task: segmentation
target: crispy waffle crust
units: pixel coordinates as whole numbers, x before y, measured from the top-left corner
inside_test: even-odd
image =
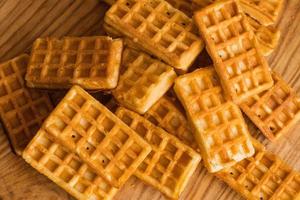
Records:
[[[97,200],[111,200],[117,191],[117,189],[113,187],[94,170],[87,165],[77,154],[71,152],[66,148],[60,144],[52,137],[42,129],[41,129],[27,147],[23,153],[23,157],[31,166],[54,182],[76,198],[82,200],[92,199]]]
[[[45,121],[42,127],[43,130],[54,137],[57,141],[68,149],[71,153],[77,153],[80,158],[90,166],[99,174],[115,187],[121,187],[134,172],[151,150],[150,145],[99,102],[78,86],[73,86],[47,119]]]
[[[69,88],[75,84],[87,89],[94,90],[99,89],[97,90],[114,89],[117,85],[123,45],[122,40],[118,39],[113,40],[109,37],[101,36],[96,36],[94,37],[66,37],[62,39],[52,38],[40,38],[35,41],[31,54],[26,76],[27,85],[30,87],[46,88],[51,89],[58,89]]]
[[[204,46],[203,42],[197,34],[197,31],[194,24],[191,19],[182,12],[176,9],[164,0],[118,0],[109,10],[106,14],[105,19],[105,23],[109,25],[118,32],[129,39],[139,47],[142,49],[164,61],[175,68],[184,71],[186,71],[202,50]]]
[[[240,103],[241,101],[262,91],[266,90],[272,86],[273,82],[268,64],[264,57],[263,57],[259,48],[257,42],[244,14],[242,12],[236,0],[221,0],[204,8],[203,10],[197,11],[194,17],[203,38],[207,45],[207,49],[214,63],[214,65],[219,76],[228,99],[232,100],[236,103]]]
[[[165,95],[160,99],[145,113],[144,117],[150,121],[154,124],[164,129],[169,133],[177,137],[178,138],[187,145],[191,147],[195,150],[198,151],[198,145],[193,136],[192,131],[189,125],[185,115],[171,99]]]
[[[0,112],[1,118],[15,152],[20,155],[28,143],[33,137],[43,121],[53,108],[49,97],[46,93],[26,88],[24,78],[26,71],[27,64],[29,59],[28,55],[24,54],[4,63],[0,64]]]
[[[199,145],[202,157],[205,165],[210,172],[216,172],[227,167],[229,167],[242,160],[253,155],[254,151],[246,123],[238,106],[232,102],[226,100],[215,71],[213,68],[202,68],[191,73],[181,76],[176,79],[174,88],[177,95],[186,110],[188,117],[194,130],[194,135]]]
[[[139,115],[125,108],[120,108],[116,111],[116,115],[141,136],[147,140],[152,147],[152,151],[146,158],[135,172],[136,176],[147,183],[158,189],[170,199],[178,199],[185,186],[201,160],[201,156],[192,149],[184,144],[175,137],[156,126],[146,119]]]
[[[120,74],[120,79],[117,88],[113,91],[113,95],[119,103],[128,108],[141,114],[143,114],[158,100],[165,94],[172,85],[176,77],[176,74],[173,68],[156,59],[151,58],[150,56],[144,53],[136,51],[132,49],[125,49],[123,53],[122,64]]]
[[[250,16],[260,22],[261,24],[266,26],[275,24],[279,18],[281,10],[282,10],[284,4],[284,0],[239,0],[243,10],[246,14]]]
[[[267,91],[262,92],[247,99],[241,103],[240,107],[245,113],[256,125],[262,132],[265,136],[271,140],[277,139],[287,132],[293,126],[300,120],[300,98],[292,88],[277,74],[273,71],[274,86]]]
[[[286,164],[276,155],[269,152],[265,151],[264,146],[257,141],[253,141],[256,152],[254,156],[241,161],[235,165],[220,172],[217,172],[215,175],[225,182],[236,191],[242,195],[245,199],[252,200],[276,200],[296,200],[300,198],[300,175],[298,172],[294,171]]]

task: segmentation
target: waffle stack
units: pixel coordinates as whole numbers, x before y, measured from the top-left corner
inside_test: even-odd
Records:
[[[107,11],[105,18],[105,23],[124,36],[130,39],[132,43],[136,44],[137,48],[144,50],[150,54],[154,55],[168,64],[181,71],[186,71],[201,51],[203,48],[203,42],[197,35],[196,29],[192,20],[180,11],[174,8],[168,3],[163,0],[135,0],[131,1],[127,0],[119,0]]]
[[[238,163],[232,167],[226,169],[220,172],[216,173],[217,178],[218,177],[239,193],[246,199],[253,200],[265,200],[272,199],[277,200],[290,199],[294,199],[296,200],[300,198],[300,173],[294,171],[286,164],[276,155],[266,151],[265,150],[264,146],[257,141],[253,141],[256,152],[254,156],[246,159]]]
[[[115,88],[117,85],[122,52],[122,41],[118,39],[114,40],[108,37],[100,36],[94,37],[67,37],[60,40],[55,38],[37,39],[33,45],[30,60],[28,65],[26,77],[27,85],[34,88],[58,89],[69,88],[73,85],[76,84],[86,89],[95,90],[103,90]]]
[[[144,53],[136,51],[132,49],[125,49],[123,53],[122,64],[120,72],[120,79],[117,88],[113,92],[114,97],[124,106],[137,112],[143,114],[161,97],[165,94],[172,85],[176,77],[176,74],[171,66],[169,66],[158,60],[152,58],[148,55]]]
[[[162,129],[154,125],[146,119],[131,111],[124,108],[120,108],[116,111],[116,115],[148,142],[152,148],[151,152],[139,167],[135,173],[136,176],[147,183],[158,189],[164,194],[171,199],[178,199],[180,194],[186,186],[187,182],[195,170],[200,161],[201,157],[192,149],[186,145],[182,144],[177,138],[169,134]]]
[[[251,142],[247,126],[240,110],[237,105],[230,101],[226,100],[215,71],[211,68],[203,68],[188,74],[181,76],[176,79],[174,88],[177,95],[184,107],[193,128],[195,139],[197,140],[204,163],[210,172],[216,172],[222,169],[229,167],[242,160],[253,155],[254,153],[254,149]]]
[[[29,59],[28,55],[24,54],[8,61],[4,63],[0,64],[0,115],[3,123],[15,152],[20,155],[28,143],[33,137],[43,121],[53,108],[50,99],[46,93],[33,90],[26,88],[24,77],[26,72],[26,67]]]

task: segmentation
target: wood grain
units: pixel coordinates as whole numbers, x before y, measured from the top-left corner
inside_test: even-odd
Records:
[[[0,61],[2,62],[30,49],[32,43],[37,37],[54,36],[60,37],[67,35],[81,36],[84,35],[102,35],[103,31],[102,26],[103,16],[107,7],[103,3],[97,0],[0,0]],[[0,200],[21,200],[41,199],[45,200],[68,199],[73,199],[70,196],[46,178],[35,171],[20,158],[13,154],[6,138],[2,131],[0,131]],[[288,0],[285,4],[285,8],[283,12],[282,17],[278,24],[282,34],[279,47],[276,50],[268,59],[270,64],[273,69],[281,74],[296,90],[300,94],[300,0]],[[199,166],[189,183],[181,198],[187,200],[225,200],[230,199],[237,200],[242,198],[225,184],[206,171],[203,167]],[[300,171],[300,123],[287,135],[276,143],[271,143],[261,135],[255,127],[250,124],[253,135],[265,144],[269,150],[277,154],[297,170]],[[159,200],[164,199],[160,193],[153,188],[132,177],[114,198],[117,200]]]

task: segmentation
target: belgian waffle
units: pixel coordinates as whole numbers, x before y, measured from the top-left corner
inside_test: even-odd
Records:
[[[197,34],[196,28],[192,20],[180,11],[172,7],[170,4],[163,0],[118,0],[108,11],[105,16],[105,22],[123,35],[129,38],[134,42],[143,47],[149,53],[157,57],[177,69],[184,71],[186,71],[202,50],[204,46],[203,42]]]
[[[277,46],[280,38],[280,32],[278,29],[270,27],[266,27],[260,24],[255,20],[250,17],[247,17],[247,21],[249,22],[250,27],[255,34],[256,38],[258,42],[258,48],[260,48],[261,52],[264,56],[267,56],[271,54]]]
[[[265,136],[271,140],[277,139],[284,134],[294,125],[300,120],[300,97],[296,93],[280,76],[273,72],[273,78],[275,83],[273,87],[267,91],[262,92],[247,99],[239,105],[245,113],[256,125],[262,132]]]
[[[261,24],[266,26],[275,24],[277,21],[280,15],[279,15],[282,9],[284,4],[284,0],[240,0],[240,3],[242,7],[244,12],[248,15],[260,22]]]
[[[216,73],[213,68],[202,68],[191,73],[181,76],[176,79],[174,88],[177,95],[184,107],[193,129],[195,138],[199,145],[200,151],[205,165],[210,172],[216,172],[224,168],[229,167],[242,160],[253,155],[254,153],[254,149],[252,145],[248,129],[241,112],[237,105],[230,101],[226,101]]]
[[[300,198],[300,173],[294,171],[286,164],[276,155],[266,151],[265,150],[262,144],[257,141],[253,142],[256,152],[254,156],[246,159],[240,162],[235,165],[220,172],[216,173],[216,176],[227,183],[231,187],[239,193],[246,199],[251,200],[295,200]]]
[[[33,90],[26,88],[25,82],[24,78],[29,57],[24,54],[4,63],[0,64],[0,112],[1,118],[15,152],[20,155],[28,143],[36,133],[43,121],[53,108],[49,97],[46,93]]]
[[[32,87],[55,89],[69,88],[74,84],[79,85],[84,88],[93,90],[97,89],[102,90],[115,88],[117,85],[123,45],[120,39],[113,40],[109,37],[101,36],[96,36],[94,37],[66,37],[60,40],[56,38],[40,38],[36,40],[33,46],[26,76],[27,86]]]
[[[195,20],[198,26],[202,36],[207,45],[207,49],[211,57],[224,89],[228,98],[236,103],[239,103],[245,99],[269,88],[274,84],[271,76],[270,69],[266,60],[262,55],[256,40],[244,14],[242,12],[236,0],[220,0],[195,13]]]
[[[126,180],[130,177],[145,158],[151,150],[150,145],[99,102],[78,86],[73,86],[45,121],[42,128],[48,133],[55,137],[57,141],[67,148],[70,152],[77,153],[81,159],[94,169],[98,173],[114,186],[118,188],[124,184]]]
[[[124,106],[141,114],[143,114],[158,100],[163,96],[172,85],[176,77],[176,74],[171,66],[167,65],[160,61],[152,58],[148,55],[144,53],[136,51],[132,49],[125,49],[123,53],[120,74],[120,79],[117,88],[112,92],[117,101]]]
[[[136,171],[135,175],[142,180],[158,189],[169,198],[174,199],[178,199],[180,194],[186,186],[187,182],[197,167],[201,159],[200,155],[196,153],[193,149],[185,145],[175,137],[169,134],[162,129],[154,125],[146,119],[135,113],[124,108],[119,108],[116,113],[116,115],[141,136],[147,140],[151,145],[152,151],[146,158]]]
[[[108,200],[113,198],[117,191],[117,189],[113,187],[84,162],[77,154],[71,153],[63,146],[58,143],[48,134],[42,129],[41,129],[23,152],[23,158],[33,167],[38,171],[46,176],[69,193],[78,199],[83,200],[91,199],[98,200]]]
[[[157,126],[159,126],[164,129],[169,133],[177,137],[178,138],[187,145],[191,147],[195,150],[198,150],[198,145],[193,136],[192,131],[184,114],[177,106],[174,102],[164,95],[163,97],[156,102],[145,114],[144,117],[150,121]]]

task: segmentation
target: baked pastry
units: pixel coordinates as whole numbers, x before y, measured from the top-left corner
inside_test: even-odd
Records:
[[[198,25],[202,37],[206,43],[208,51],[214,63],[214,66],[219,76],[227,97],[237,103],[241,102],[248,97],[252,96],[270,88],[273,84],[269,66],[267,62],[263,56],[255,38],[254,34],[249,25],[245,16],[236,0],[220,0],[196,12],[195,17],[196,24]]]
[[[158,100],[165,94],[172,85],[176,77],[176,74],[174,70],[171,66],[167,65],[159,60],[152,58],[145,53],[126,48],[123,53],[120,74],[120,79],[117,88],[113,91],[113,95],[120,104],[128,108],[141,114],[143,114]]]
[[[26,87],[26,84],[24,78],[29,57],[28,55],[24,54],[0,64],[0,114],[2,121],[14,150],[18,154],[20,155],[28,143],[34,136],[44,120],[52,110],[53,106],[47,93],[30,89]]]
[[[204,163],[209,172],[216,172],[228,167],[232,166],[236,163],[254,154],[254,149],[251,142],[249,131],[239,107],[231,101],[226,100],[215,70],[212,68],[202,68],[188,74],[181,76],[176,79],[174,89],[178,97],[185,109],[189,120],[194,132],[194,136],[199,146]]]
[[[109,37],[103,36],[95,36],[93,37],[66,37],[62,39],[52,38],[39,38],[34,42],[28,67],[26,76],[27,86],[35,88],[60,89],[69,88],[73,85],[79,85],[85,89],[96,90],[114,89],[117,85],[119,74],[119,70],[123,46],[122,40],[118,39],[113,40]]]
[[[204,46],[203,42],[197,34],[196,28],[192,20],[180,11],[172,7],[170,4],[163,0],[119,0],[106,12],[105,19],[105,23],[112,27],[126,37],[146,50],[146,52],[153,55],[179,70],[186,71],[202,50]]]
[[[197,167],[201,159],[199,154],[172,135],[166,132],[162,129],[156,126],[141,116],[125,108],[121,107],[116,111],[116,115],[141,136],[148,141],[152,148],[151,152],[142,163],[135,172],[136,176],[145,182],[158,189],[170,199],[178,199],[185,186]]]

